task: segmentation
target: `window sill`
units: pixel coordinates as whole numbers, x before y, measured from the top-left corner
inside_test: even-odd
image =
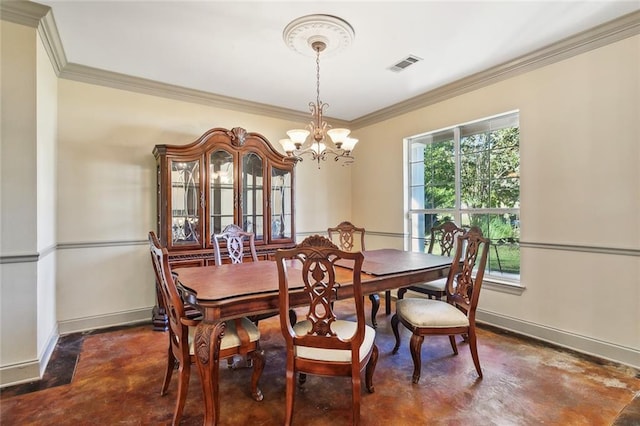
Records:
[[[492,277],[484,276],[482,287],[487,289],[499,292],[516,295],[520,295],[527,289],[518,282],[502,280]]]

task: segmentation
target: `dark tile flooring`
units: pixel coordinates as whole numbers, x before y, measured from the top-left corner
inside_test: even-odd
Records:
[[[487,327],[479,329],[479,353],[485,379],[477,378],[466,343],[459,343],[459,356],[453,356],[447,337],[426,338],[422,352],[422,377],[418,385],[411,384],[412,362],[408,347],[410,333],[402,329],[402,347],[397,355],[391,355],[394,340],[388,318],[380,314],[376,341],[381,354],[374,377],[376,392],[370,395],[363,390],[361,416],[363,425],[640,425],[640,376],[637,370],[585,356]],[[177,382],[174,377],[167,396],[161,397],[159,393],[166,361],[167,334],[153,330],[149,324],[61,336],[42,381],[2,389],[0,393],[0,425],[155,425],[170,423],[175,401]],[[249,388],[250,369],[221,369],[221,425],[282,425],[284,410],[284,355],[278,320],[275,316],[260,323],[267,366],[260,383],[265,399],[257,403],[250,398]],[[348,378],[309,377],[303,388],[297,390],[294,420],[298,425],[345,425],[350,423],[350,386]],[[199,378],[193,367],[182,425],[200,425],[203,417]]]

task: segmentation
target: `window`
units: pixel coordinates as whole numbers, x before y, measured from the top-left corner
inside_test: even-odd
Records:
[[[485,276],[508,281],[520,281],[520,251],[519,247],[520,221],[519,213],[520,197],[519,114],[515,112],[408,138],[408,184],[410,247],[412,251],[427,251],[431,227],[445,220],[451,220],[464,227],[479,226],[492,243]]]

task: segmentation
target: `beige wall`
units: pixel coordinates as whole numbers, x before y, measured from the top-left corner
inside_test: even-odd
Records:
[[[636,253],[640,246],[640,44],[640,35],[601,48],[359,130],[362,142],[353,174],[353,220],[369,229],[401,234],[404,230],[403,197],[403,138],[516,109],[520,110],[521,142],[521,205],[522,283],[527,289],[519,296],[485,288],[480,300],[481,318],[489,322],[579,349],[640,366],[640,258]],[[607,248],[637,250],[635,255],[606,254]],[[527,247],[526,243],[549,244],[555,250]],[[567,246],[593,247],[595,252],[582,252]]]
[[[66,80],[59,81],[58,187],[58,275],[57,279],[58,317],[62,333],[132,320],[150,319],[155,294],[151,267],[145,242],[148,231],[155,229],[155,160],[151,152],[156,144],[186,144],[195,140],[208,129],[215,127],[243,127],[248,131],[261,133],[280,150],[277,141],[285,135],[286,130],[301,124],[255,115],[242,113]],[[296,233],[325,232],[327,227],[351,215],[350,169],[326,162],[319,171],[311,161],[304,161],[296,166]]]

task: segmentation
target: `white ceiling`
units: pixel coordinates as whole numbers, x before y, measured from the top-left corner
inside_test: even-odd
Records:
[[[321,59],[321,100],[329,104],[326,116],[347,120],[353,120],[544,47],[585,30],[640,9],[640,1],[393,1],[138,1],[42,0],[37,2],[50,6],[68,62],[230,97],[306,112],[310,101],[315,100],[315,59],[290,50],[283,41],[282,33],[286,25],[295,18],[316,13],[335,15],[349,22],[355,31],[354,43],[346,50]],[[391,66],[409,54],[421,57],[422,61],[399,73],[389,71]]]

